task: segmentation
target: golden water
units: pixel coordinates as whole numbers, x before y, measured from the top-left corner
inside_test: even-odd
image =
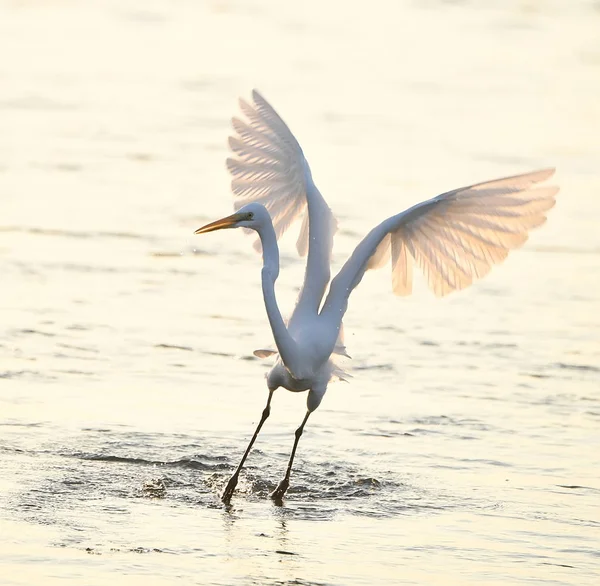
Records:
[[[0,318],[0,575],[2,584],[221,584],[225,585],[598,584],[600,561],[600,5],[593,1],[353,2],[61,0],[5,0],[0,3]],[[333,385],[302,437],[291,487],[283,508],[267,499],[283,473],[295,429],[303,416],[305,396],[280,391],[229,511],[217,496],[242,452],[266,399],[265,363],[254,359],[251,351],[271,341],[260,291],[260,260],[238,231],[195,236],[192,230],[232,209],[224,161],[230,117],[253,86],[259,88],[285,118],[302,143],[318,186],[340,220],[335,260],[338,267],[361,236],[379,220],[420,200],[464,184],[555,165],[561,193],[547,225],[505,263],[468,291],[438,301],[421,285],[409,300],[392,297],[387,271],[368,275],[352,298],[345,325],[353,382]],[[290,242],[284,242],[278,294],[283,308],[291,308],[304,269]]]

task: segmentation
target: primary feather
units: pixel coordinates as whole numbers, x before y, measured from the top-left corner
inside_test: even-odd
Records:
[[[300,146],[288,127],[266,100],[255,89],[252,93],[253,104],[240,99],[240,107],[248,122],[233,117],[232,123],[236,136],[229,137],[229,145],[236,158],[227,158],[227,167],[232,177],[232,191],[236,199],[234,205],[236,210],[250,202],[258,202],[265,206],[271,215],[278,240],[294,221],[302,218],[302,225],[297,244],[298,253],[304,257],[308,252],[308,237],[307,192],[314,187],[309,167]],[[256,250],[261,251],[260,239],[256,238],[255,245]]]
[[[409,295],[412,291],[412,268],[415,263],[423,273],[431,290],[438,296],[468,287],[473,281],[486,275],[492,266],[504,260],[511,249],[521,246],[527,239],[530,230],[543,224],[546,219],[546,212],[554,206],[558,188],[553,186],[538,187],[539,183],[551,177],[555,169],[547,169],[460,188],[434,197],[382,222],[365,237],[332,282],[324,307],[325,314],[334,311],[340,319],[345,311],[349,295],[362,279],[366,270],[380,266],[386,260],[387,250],[391,249],[393,291],[398,295]]]
[[[393,289],[396,294],[407,295],[412,291],[411,281],[406,278],[409,255],[424,273],[429,286],[438,297],[471,285],[473,281],[486,275],[493,265],[505,259],[511,249],[521,246],[527,239],[530,230],[543,224],[546,220],[546,212],[555,205],[556,187],[532,187],[554,174],[553,168],[473,185],[448,192],[430,200],[431,205],[424,205],[400,220],[398,228],[391,232],[392,248],[392,271]]]

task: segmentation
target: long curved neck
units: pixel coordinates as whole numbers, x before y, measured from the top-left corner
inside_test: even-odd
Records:
[[[263,224],[257,231],[261,241],[263,252],[262,285],[263,295],[267,314],[278,351],[283,363],[296,378],[300,378],[299,369],[297,344],[288,331],[278,306],[275,293],[275,282],[279,274],[279,251],[275,232],[272,224],[269,220],[268,224]]]
[[[257,230],[262,245],[263,265],[263,269],[268,269],[273,278],[273,282],[278,278],[279,272],[279,251],[276,234],[272,222],[268,221],[260,225]]]

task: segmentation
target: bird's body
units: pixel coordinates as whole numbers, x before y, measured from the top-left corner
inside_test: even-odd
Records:
[[[412,290],[412,264],[422,270],[431,289],[439,296],[467,287],[527,240],[529,230],[545,222],[545,213],[554,205],[557,188],[536,186],[553,174],[553,170],[544,170],[477,184],[448,192],[416,205],[381,222],[366,235],[332,281],[329,268],[337,222],[313,181],[309,166],[295,137],[269,104],[255,90],[252,105],[240,102],[248,123],[232,119],[237,136],[229,139],[230,148],[238,157],[226,161],[231,174],[236,213],[200,228],[197,233],[240,227],[256,231],[259,238],[254,247],[263,254],[262,286],[265,305],[277,350],[259,350],[255,354],[262,357],[278,354],[277,361],[267,376],[268,400],[261,419],[241,462],[224,492],[223,501],[228,502],[235,488],[240,471],[264,422],[269,415],[273,392],[280,387],[296,392],[308,391],[306,416],[298,429],[285,477],[272,495],[279,501],[286,491],[297,444],[309,416],[320,404],[331,378],[339,372],[332,358],[333,354],[345,354],[342,323],[350,295],[367,270],[382,267],[391,258],[393,291],[398,295],[409,295]],[[307,255],[305,277],[295,308],[286,325],[276,302],[275,285],[280,270],[278,240],[296,219],[302,220],[297,246],[300,256]]]

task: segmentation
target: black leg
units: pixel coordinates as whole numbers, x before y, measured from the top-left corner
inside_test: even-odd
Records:
[[[270,405],[274,390],[269,390],[268,400],[256,429],[242,458],[235,472],[230,479],[225,489],[222,494],[221,499],[225,504],[229,504],[232,495],[236,487],[240,472],[247,458],[258,435],[264,423],[270,414]]]
[[[300,438],[303,432],[304,427],[312,411],[308,410],[300,426],[295,433],[295,439],[284,479],[279,484],[275,491],[271,494],[271,498],[276,502],[280,503],[289,486],[289,481],[291,473],[293,462],[298,444]]]

